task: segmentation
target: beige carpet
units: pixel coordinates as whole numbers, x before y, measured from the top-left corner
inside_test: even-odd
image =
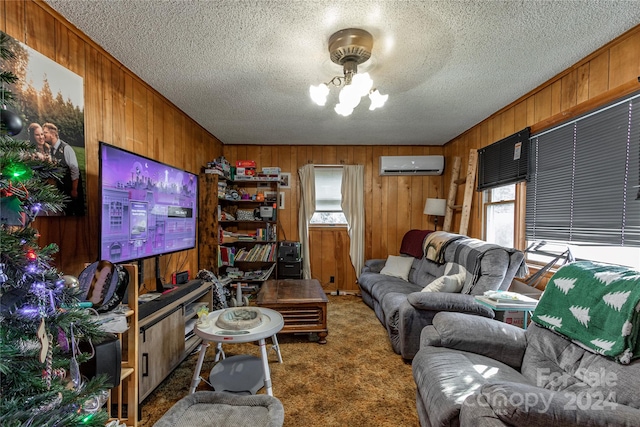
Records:
[[[269,353],[274,396],[281,400],[285,410],[285,427],[359,426],[364,427],[414,427],[419,425],[415,404],[415,388],[410,365],[392,350],[385,330],[369,307],[365,305],[358,296],[329,296],[327,345],[319,345],[306,335],[278,335],[284,364],[279,364],[274,351]],[[141,420],[138,425],[142,427],[151,427],[176,401],[187,395],[198,354],[192,354],[143,402]],[[224,347],[227,357],[239,354],[251,354],[259,357],[259,348],[254,344],[229,344]],[[210,346],[203,367],[202,376],[208,379],[208,374],[214,364],[214,346]],[[212,390],[203,380],[197,390]]]

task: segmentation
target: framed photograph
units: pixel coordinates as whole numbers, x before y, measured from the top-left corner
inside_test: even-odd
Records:
[[[265,201],[274,202],[278,202],[278,193],[275,191],[264,191],[264,193]]]
[[[15,39],[9,37],[6,47],[16,56],[12,59],[8,59],[3,67],[3,71],[11,71],[20,77],[18,81],[8,86],[15,99],[15,113],[20,116],[24,125],[21,131],[13,137],[17,140],[28,140],[35,146],[40,157],[60,163],[65,172],[62,180],[56,182],[56,187],[69,198],[61,213],[41,212],[40,216],[84,216],[86,211],[86,177],[84,115],[84,85],[83,78],[44,55]]]
[[[285,209],[285,193],[283,192],[279,192],[278,203],[278,209],[282,210]]]
[[[284,188],[288,189],[291,188],[290,183],[291,177],[291,173],[281,173],[280,176],[280,188]]]

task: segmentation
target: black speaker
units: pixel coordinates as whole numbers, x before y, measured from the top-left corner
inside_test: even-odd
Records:
[[[117,336],[113,334],[109,334],[108,338],[98,344],[93,345],[95,353],[91,359],[80,365],[80,370],[83,375],[90,378],[103,374],[107,374],[107,386],[114,387],[120,383],[122,358],[121,343]],[[83,340],[80,344],[80,348],[83,353],[91,353],[91,345],[87,342]]]
[[[277,267],[278,268],[277,275],[277,279],[302,279],[302,261],[280,261],[279,259]]]
[[[287,241],[282,241],[279,246],[278,253],[278,261],[292,262],[301,260],[301,246],[299,242]]]

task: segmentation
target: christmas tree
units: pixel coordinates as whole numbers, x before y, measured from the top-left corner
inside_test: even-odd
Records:
[[[98,343],[105,334],[100,330],[97,318],[91,311],[79,307],[79,288],[76,280],[65,279],[52,265],[52,256],[58,250],[55,244],[39,247],[37,230],[31,226],[38,213],[43,211],[60,212],[66,199],[52,184],[52,180],[61,179],[63,172],[57,165],[37,155],[36,148],[28,141],[15,140],[10,136],[19,133],[22,124],[19,116],[4,107],[12,100],[9,85],[17,80],[13,73],[0,70],[2,125],[0,135],[0,426],[105,426],[109,416],[102,408],[107,396],[104,377],[89,379],[82,377],[79,366],[92,356],[79,350],[80,341]],[[7,36],[0,32],[0,55],[4,61],[12,57],[12,53],[6,48]]]

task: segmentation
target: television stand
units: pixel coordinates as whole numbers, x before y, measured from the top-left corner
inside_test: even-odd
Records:
[[[170,291],[138,306],[138,347],[139,381],[137,398],[140,405],[150,393],[188,356],[197,348],[201,341],[199,337],[193,333],[193,326],[196,322],[198,309],[205,305],[211,312],[212,308],[213,288],[212,283],[199,280],[192,280],[185,284],[177,286]]]

